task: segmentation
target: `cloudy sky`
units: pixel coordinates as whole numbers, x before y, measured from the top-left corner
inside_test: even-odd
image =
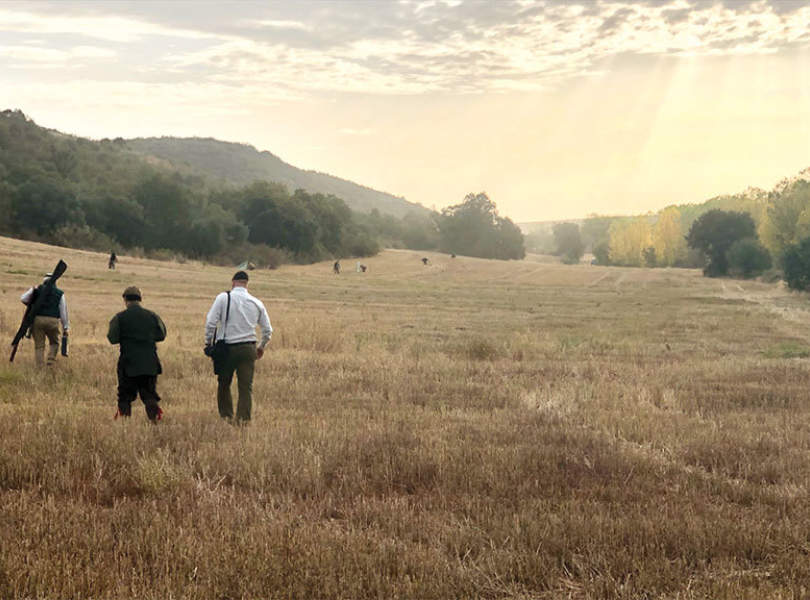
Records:
[[[675,202],[697,202],[718,194],[739,191],[750,185],[768,187],[810,165],[810,2],[783,0],[676,0],[622,1],[500,0],[228,2],[67,2],[0,2],[0,108],[19,108],[42,125],[93,138],[163,135],[204,136],[249,143],[297,166],[327,172],[437,208],[457,203],[469,192],[486,191],[505,215],[519,221],[647,212]]]

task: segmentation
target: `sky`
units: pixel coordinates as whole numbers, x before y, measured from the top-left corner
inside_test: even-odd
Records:
[[[222,1],[20,2],[0,1],[0,109],[19,108],[41,125],[85,137],[200,136],[251,144],[299,167],[329,173],[438,209],[461,202],[467,193],[486,192],[503,214],[518,222],[580,218],[590,214],[636,214],[758,186],[767,189],[810,165],[810,2],[787,0],[676,0],[618,1],[508,0],[470,1],[446,0]]]

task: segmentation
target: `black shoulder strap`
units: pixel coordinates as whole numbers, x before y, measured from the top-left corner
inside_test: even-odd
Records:
[[[229,290],[227,293],[227,298],[226,313],[225,320],[223,324],[223,336],[222,340],[225,341],[226,330],[227,322],[229,317],[229,313],[231,300],[231,293]]]

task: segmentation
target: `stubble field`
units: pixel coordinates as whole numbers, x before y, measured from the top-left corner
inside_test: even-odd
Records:
[[[251,272],[250,291],[265,302],[276,332],[256,373],[253,423],[240,429],[218,419],[210,362],[201,352],[204,316],[216,293],[226,288],[234,269],[123,258],[115,272],[106,270],[106,256],[0,238],[0,338],[10,341],[22,315],[18,296],[61,257],[70,265],[62,282],[71,314],[71,356],[43,375],[33,368],[33,343],[26,339],[14,364],[0,362],[0,598],[186,599],[299,598],[349,599],[544,598],[803,598],[810,594],[810,305],[806,297],[763,283],[704,279],[697,271],[572,267],[535,260],[508,263],[432,255],[426,268],[412,251],[389,251],[365,261],[370,271],[359,275],[348,260],[340,277],[326,264]],[[129,421],[114,421],[117,349],[106,342],[107,322],[122,307],[121,292],[132,283],[142,288],[145,306],[161,314],[170,333],[159,349],[165,372],[157,383],[166,417],[158,426],[149,426],[139,400]]]

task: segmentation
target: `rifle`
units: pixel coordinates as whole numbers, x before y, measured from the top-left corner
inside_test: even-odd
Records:
[[[60,259],[48,281],[41,285],[37,291],[35,288],[36,295],[27,306],[20,326],[12,342],[12,349],[9,362],[13,362],[18,349],[19,342],[25,337],[32,325],[36,314],[44,302],[50,290],[58,279],[67,270],[67,264]]]

